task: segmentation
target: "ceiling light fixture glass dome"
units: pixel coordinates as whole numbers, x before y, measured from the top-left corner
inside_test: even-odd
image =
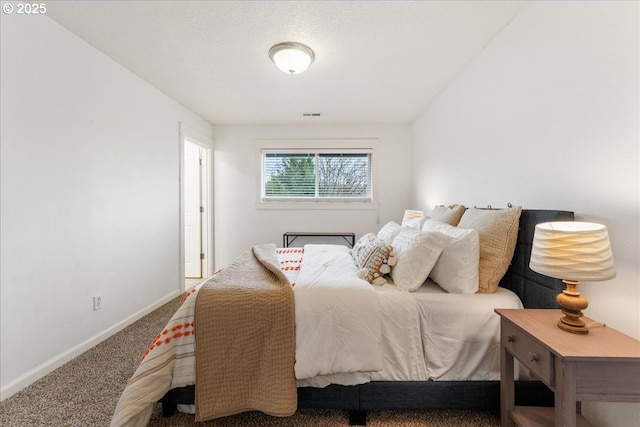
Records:
[[[269,51],[269,55],[271,59],[280,70],[287,74],[299,74],[305,71],[314,60],[315,59],[315,55],[312,49],[303,44],[294,42],[285,42],[274,45]]]

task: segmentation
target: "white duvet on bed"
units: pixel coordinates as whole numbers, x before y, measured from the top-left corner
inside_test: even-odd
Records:
[[[420,318],[415,300],[409,292],[399,290],[391,284],[373,287],[378,296],[380,321],[381,340],[380,345],[382,356],[382,369],[376,372],[359,372],[328,375],[319,375],[312,378],[298,379],[297,383],[299,387],[325,387],[331,384],[350,385],[362,384],[372,381],[423,381],[428,380],[426,365],[423,355],[422,339],[420,333]]]
[[[446,292],[431,280],[427,280],[417,291],[412,294],[416,301],[420,315],[423,339],[423,345],[429,378],[433,380],[500,380],[500,317],[494,312],[494,308],[523,308],[522,303],[515,293],[500,286],[494,294],[455,294]]]
[[[288,274],[293,283],[296,302],[296,375],[298,386],[324,387],[330,384],[351,385],[364,383],[374,380],[428,380],[420,333],[420,319],[415,300],[409,293],[398,289],[394,285],[373,286],[357,277],[358,270],[347,247],[335,245],[306,245],[299,274]]]
[[[380,318],[378,296],[376,292],[368,282],[358,277],[358,270],[347,248],[339,245],[305,245],[304,256],[297,279],[293,288],[295,298],[296,350],[295,375],[297,379],[307,379],[322,375],[358,372],[374,372],[382,369]]]

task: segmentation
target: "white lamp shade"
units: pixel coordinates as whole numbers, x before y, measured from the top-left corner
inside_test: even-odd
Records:
[[[616,274],[607,228],[603,225],[583,222],[548,222],[536,225],[534,235],[530,264],[532,270],[544,275],[560,279],[576,281],[598,281],[612,279]]]
[[[304,72],[314,60],[315,58],[314,52],[308,46],[298,43],[290,42],[286,42],[275,45],[269,50],[269,56],[278,68],[285,73],[290,74],[298,74]]]
[[[405,210],[403,217],[403,222],[414,219],[418,218],[422,218],[425,216],[423,211],[413,210]]]

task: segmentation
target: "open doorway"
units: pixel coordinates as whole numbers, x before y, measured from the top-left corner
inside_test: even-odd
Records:
[[[182,277],[181,290],[187,289],[199,283],[211,274],[213,253],[213,240],[211,198],[210,190],[212,186],[211,175],[211,148],[212,144],[209,139],[181,126],[181,151],[182,155],[181,168],[181,257],[182,263],[181,267]]]

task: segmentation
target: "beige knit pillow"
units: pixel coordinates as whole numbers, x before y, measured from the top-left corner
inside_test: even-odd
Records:
[[[519,228],[519,220],[522,208],[519,206],[506,209],[494,210],[487,210],[472,208],[466,210],[457,227],[474,229],[478,231],[480,240],[479,280],[478,293],[494,293],[497,289],[500,281],[506,272],[514,254]]]
[[[441,205],[439,206],[435,206],[431,214],[431,219],[449,224],[453,226],[457,226],[459,222],[465,211],[465,206],[461,205],[457,205],[447,206]]]

